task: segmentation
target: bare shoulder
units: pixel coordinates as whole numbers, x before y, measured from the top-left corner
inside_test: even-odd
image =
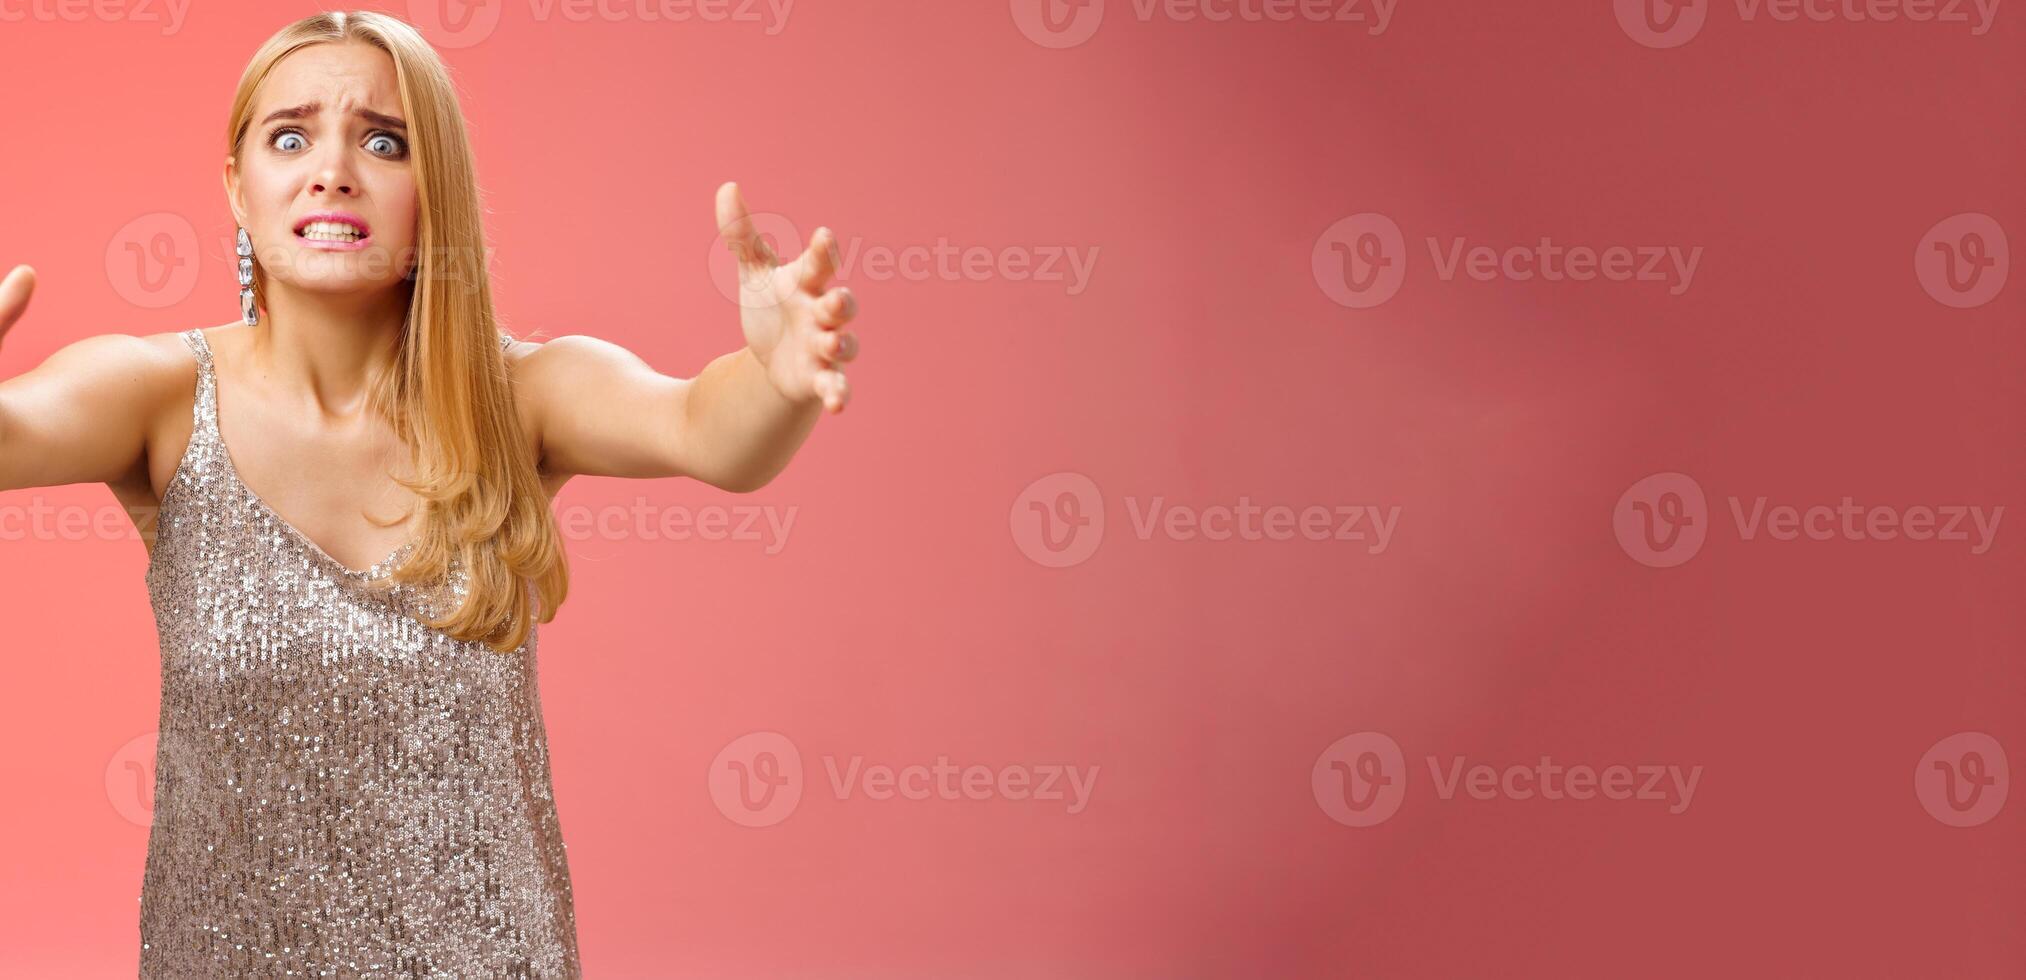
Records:
[[[587,335],[564,335],[541,341],[514,340],[507,349],[506,356],[510,375],[518,396],[523,396],[537,411],[552,398],[571,392],[583,392],[594,386],[625,378],[635,373],[649,371],[646,363],[629,350],[615,343]]]
[[[568,390],[572,378],[580,373],[574,366],[583,352],[585,337],[563,336],[540,340],[508,339],[505,346],[505,357],[515,410],[524,431],[529,434],[547,492],[553,497],[570,475],[554,471],[549,451],[550,428],[556,423],[555,403],[559,392]]]
[[[644,428],[663,429],[644,420],[670,418],[688,382],[658,375],[644,360],[620,344],[587,335],[565,335],[539,342],[515,341],[506,354],[518,417],[535,439],[544,474],[559,482],[574,474],[620,475],[664,470],[657,456],[641,462],[641,443],[657,446],[665,440],[636,434]]]
[[[602,365],[636,362],[638,358],[625,348],[612,342],[585,335],[565,335],[541,341],[513,339],[507,348],[507,362],[519,372],[538,373],[565,372]]]
[[[134,407],[152,407],[174,399],[183,388],[194,387],[197,369],[195,355],[178,331],[141,335],[113,333],[95,335],[76,340],[54,351],[37,370],[46,370],[88,390]]]
[[[61,460],[16,476],[22,486],[41,486],[103,481],[139,500],[146,488],[147,462],[167,439],[175,438],[179,418],[186,438],[197,379],[197,358],[178,331],[140,335],[113,333],[92,335],[64,344],[31,370],[9,381],[19,438],[46,453],[61,453]]]
[[[115,333],[97,334],[73,341],[58,349],[50,358],[61,357],[106,370],[124,370],[145,373],[153,369],[162,368],[177,360],[195,362],[179,331],[142,335]],[[177,351],[183,352],[179,359]]]

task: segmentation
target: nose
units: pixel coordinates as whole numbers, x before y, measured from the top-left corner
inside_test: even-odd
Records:
[[[341,146],[332,149],[324,155],[312,177],[311,193],[317,195],[332,193],[343,196],[351,196],[356,193],[357,183],[356,175],[351,172],[351,161],[345,149]]]
[[[349,176],[325,173],[319,173],[311,188],[312,194],[321,194],[332,192],[344,196],[351,196],[354,192],[354,187]]]

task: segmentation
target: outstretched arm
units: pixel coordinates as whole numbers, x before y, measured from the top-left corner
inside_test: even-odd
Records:
[[[736,185],[726,183],[717,194],[718,227],[740,263],[741,324],[747,346],[713,360],[693,380],[660,375],[623,347],[590,337],[563,336],[524,356],[516,367],[517,390],[533,401],[545,469],[554,475],[596,475],[641,478],[687,476],[733,492],[749,492],[767,484],[784,469],[824,411],[842,412],[851,393],[841,367],[857,355],[857,337],[842,328],[856,316],[856,302],[847,288],[826,289],[835,271],[835,235],[819,228],[802,255],[784,266],[758,233]]]
[[[148,413],[162,393],[163,357],[143,339],[124,335],[101,335],[77,341],[55,352],[36,368],[0,384],[0,490],[114,481],[127,474],[145,457]],[[36,281],[32,270],[22,265],[0,280],[0,343],[25,311]]]

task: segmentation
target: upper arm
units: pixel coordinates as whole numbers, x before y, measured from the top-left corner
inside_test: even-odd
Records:
[[[627,349],[594,337],[571,335],[536,344],[524,344],[525,353],[510,354],[517,400],[522,401],[540,444],[543,469],[556,478],[583,475],[641,478],[693,476],[685,462],[682,423],[691,381],[660,374]]]
[[[172,381],[180,376],[194,386],[195,358],[177,359],[167,345],[177,340],[168,334],[150,338],[111,334],[79,340],[56,351],[36,368],[0,383],[0,490],[91,482],[112,482],[128,474],[145,456],[150,424]]]

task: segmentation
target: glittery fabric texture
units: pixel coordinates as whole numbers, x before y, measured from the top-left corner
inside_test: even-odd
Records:
[[[193,436],[163,499],[147,583],[160,634],[162,685],[154,806],[140,906],[142,980],[257,977],[430,978],[580,978],[571,882],[552,787],[538,687],[535,634],[511,654],[454,639],[419,620],[463,595],[455,567],[435,588],[391,583],[389,573],[411,544],[364,571],[350,570],[282,520],[241,481],[218,430],[216,373],[202,330],[183,333],[199,364]]]

